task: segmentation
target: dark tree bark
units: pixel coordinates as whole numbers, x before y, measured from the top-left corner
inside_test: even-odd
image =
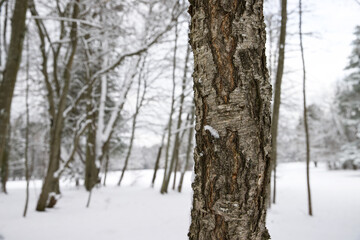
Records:
[[[188,238],[197,240],[228,239],[266,240],[270,238],[265,225],[267,192],[270,179],[270,165],[271,143],[270,131],[271,119],[270,111],[271,91],[266,64],[265,47],[265,29],[262,0],[231,0],[227,1],[191,0],[190,5],[191,23],[190,40],[194,54],[194,85],[196,113],[196,146],[194,155],[195,165],[195,179],[193,185],[193,206],[191,214],[192,219]]]
[[[0,157],[3,158],[7,139],[6,140],[9,125],[11,106],[18,71],[21,60],[22,50],[23,46],[23,42],[26,28],[25,23],[27,7],[28,3],[24,0],[16,0],[15,5],[11,26],[11,36],[4,73],[3,74],[3,78],[0,85]],[[0,162],[2,162],[1,158]]]
[[[287,0],[281,0],[281,24],[279,41],[278,50],[278,59],[276,75],[275,83],[273,108],[272,117],[271,133],[272,139],[272,153],[271,157],[273,173],[273,203],[276,203],[276,177],[277,155],[277,137],[278,133],[279,113],[281,101],[281,86],[283,74],[285,57],[285,42],[286,34],[287,12]]]
[[[310,146],[309,133],[307,116],[306,97],[306,73],[305,62],[303,45],[302,34],[302,2],[303,1],[299,0],[299,31],[300,45],[302,61],[303,71],[303,108],[304,128],[306,140],[306,168],[307,182],[308,204],[308,212],[311,217],[313,215],[312,208],[311,194],[310,183],[310,172],[309,168],[310,162]]]

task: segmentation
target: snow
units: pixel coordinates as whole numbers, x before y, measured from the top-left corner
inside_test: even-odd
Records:
[[[190,221],[191,195],[190,181],[191,172],[186,173],[182,194],[170,190],[168,195],[160,195],[159,190],[163,172],[159,170],[157,181],[154,190],[150,186],[153,170],[139,170],[128,172],[124,179],[121,187],[115,187],[120,173],[118,172],[109,173],[107,187],[94,189],[89,209],[85,207],[89,194],[81,187],[77,189],[72,182],[62,182],[62,196],[55,208],[43,213],[35,212],[36,199],[40,191],[41,181],[32,181],[30,185],[30,204],[27,218],[22,218],[22,213],[25,200],[25,181],[11,181],[8,185],[9,195],[0,194],[0,239],[11,240],[25,239],[48,240],[79,239],[96,240],[101,239],[108,240],[115,239],[138,240],[148,239],[165,240],[186,240]],[[360,171],[330,171],[326,170],[325,164],[311,170],[312,192],[314,217],[307,216],[307,202],[304,163],[287,163],[278,165],[278,185],[277,204],[272,205],[268,213],[267,225],[273,240],[324,240],[360,240]]]
[[[209,125],[205,125],[204,128],[204,129],[209,131],[214,138],[219,138],[219,134],[218,131]]]
[[[268,213],[268,217],[267,221],[272,239],[279,240],[291,239],[294,240],[302,240],[306,239],[317,240],[327,239],[328,240],[360,240],[360,171],[328,171],[324,164],[315,169],[312,165],[310,176],[313,210],[314,217],[307,216],[307,203],[305,171],[305,167],[304,163],[288,163],[279,165],[277,183],[278,192],[277,197],[277,203],[271,207]]]

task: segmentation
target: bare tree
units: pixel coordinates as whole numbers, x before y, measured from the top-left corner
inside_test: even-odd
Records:
[[[139,73],[138,80],[138,85],[136,97],[136,101],[135,112],[133,116],[132,127],[129,146],[125,159],[124,166],[123,166],[121,175],[117,185],[120,186],[126,170],[127,170],[128,163],[130,158],[134,140],[137,121],[137,118],[144,103],[145,97],[147,90],[147,82],[146,78],[142,79],[143,78],[143,74],[142,74],[146,60],[146,57],[144,57],[143,63]],[[143,79],[143,88],[141,93],[141,83]]]
[[[25,23],[27,7],[28,3],[26,2],[28,1],[16,0],[13,14],[12,18],[11,29],[11,36],[10,43],[9,47],[7,51],[7,57],[6,61],[5,68],[2,73],[2,80],[0,84],[0,167],[3,168],[7,165],[6,160],[6,144],[9,127],[10,115],[11,107],[17,75],[20,66],[23,44],[25,33],[26,28]],[[4,36],[4,45],[6,42],[6,36]],[[7,50],[6,46],[3,47]],[[5,22],[5,26],[7,25]]]
[[[310,183],[310,171],[309,167],[310,163],[310,145],[309,134],[307,114],[306,97],[306,73],[305,62],[303,44],[303,40],[302,35],[303,37],[302,28],[302,2],[303,1],[299,0],[299,30],[300,46],[302,62],[303,72],[303,110],[304,124],[304,128],[306,140],[306,170],[307,182],[308,204],[308,212],[311,217],[313,215],[312,208],[311,194]]]
[[[265,27],[263,13],[263,0],[258,0],[213,1],[190,1],[191,28],[190,40],[194,55],[194,78],[196,125],[196,146],[194,155],[195,165],[195,179],[193,185],[193,206],[191,214],[191,224],[189,234],[189,239],[239,239],[264,240],[270,238],[265,225],[266,211],[266,200],[270,175],[270,164],[271,140],[270,133],[271,117],[270,112],[271,86],[268,80],[265,51]]]
[[[175,30],[174,49],[173,53],[172,80],[172,89],[171,106],[169,115],[168,130],[167,142],[165,154],[165,158],[164,175],[162,184],[160,192],[163,193],[161,194],[167,193],[168,186],[174,162],[172,159],[168,168],[169,154],[171,140],[172,130],[173,119],[173,115],[175,111],[174,107],[175,103],[175,96],[176,82],[175,75],[177,59],[176,60],[178,43],[177,44],[178,38],[178,21],[176,21],[175,26]]]
[[[25,153],[24,151],[25,159],[25,169],[26,189],[26,197],[24,210],[23,215],[23,217],[26,217],[28,207],[29,199],[29,189],[30,177],[28,149],[29,149],[29,121],[30,123],[29,117],[30,119],[29,112],[29,40],[27,36],[26,49],[26,86],[25,95],[26,115],[26,119],[25,140]]]
[[[71,81],[71,72],[78,43],[77,36],[77,29],[78,25],[76,21],[71,23],[71,29],[69,35],[70,40],[69,51],[62,77],[63,85],[60,94],[60,87],[59,80],[56,75],[57,69],[57,61],[54,61],[54,73],[55,91],[53,88],[47,70],[47,54],[45,48],[45,40],[48,35],[43,23],[38,18],[35,21],[38,27],[38,31],[41,42],[41,49],[43,60],[43,69],[42,69],[46,87],[48,92],[49,112],[51,118],[50,141],[50,153],[47,174],[43,183],[42,190],[36,208],[37,211],[44,211],[46,207],[53,207],[56,203],[56,198],[52,195],[60,192],[59,188],[58,177],[55,173],[58,171],[60,163],[61,145],[61,138],[65,116],[63,115],[66,108],[68,95]],[[73,4],[71,19],[77,19],[79,12],[79,0],[76,0]],[[29,4],[32,15],[38,16],[33,0]],[[54,57],[56,60],[58,55],[57,53],[58,49],[53,49],[54,53]],[[52,193],[50,197],[48,195]]]
[[[273,173],[273,203],[276,203],[276,176],[277,154],[277,140],[278,130],[279,116],[281,100],[281,86],[283,74],[285,57],[285,47],[287,15],[287,0],[281,0],[281,24],[279,41],[278,50],[278,58],[276,76],[275,82],[273,110],[272,113],[272,123],[271,127],[272,143],[272,155],[271,157]]]
[[[182,188],[184,177],[189,165],[190,157],[191,152],[193,144],[192,144],[194,132],[194,127],[192,126],[189,131],[188,136],[188,144],[186,152],[186,155],[185,164],[183,168],[179,182],[178,188],[178,192],[182,192]],[[191,115],[190,124],[193,125],[194,121],[195,112],[194,108],[194,104],[191,108]]]
[[[164,146],[164,142],[167,131],[167,127],[166,127],[163,132],[162,137],[162,138],[158,151],[154,167],[154,171],[153,175],[152,182],[151,186],[154,187],[155,182],[157,174],[158,168],[159,170],[160,161],[162,153],[162,150]]]
[[[175,163],[174,173],[173,186],[173,190],[175,190],[176,182],[176,178],[179,162],[179,155],[182,139],[182,137],[180,137],[180,130],[182,123],[182,118],[183,110],[184,106],[185,94],[187,83],[188,64],[190,56],[190,47],[191,46],[187,45],[187,49],[186,51],[184,67],[182,81],[182,91],[180,97],[177,125],[177,132],[176,132],[174,144],[173,149],[173,153],[172,158],[174,159]],[[186,131],[184,129],[182,136],[183,136]]]

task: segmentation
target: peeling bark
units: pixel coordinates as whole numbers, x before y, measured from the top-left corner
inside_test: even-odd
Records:
[[[247,1],[232,0],[214,1],[200,0],[190,2],[191,27],[190,41],[194,54],[194,90],[196,122],[195,126],[196,134],[196,146],[194,154],[196,176],[193,185],[193,206],[191,214],[192,220],[188,237],[192,239],[240,239],[263,240],[270,238],[265,225],[267,191],[270,180],[270,160],[271,146],[270,127],[271,123],[270,114],[271,88],[266,67],[265,44],[265,27],[263,15],[263,1],[259,0]]]

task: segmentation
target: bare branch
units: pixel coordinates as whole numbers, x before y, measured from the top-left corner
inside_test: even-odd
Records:
[[[36,19],[47,20],[64,21],[80,23],[86,25],[101,29],[102,29],[102,26],[96,24],[88,21],[76,18],[77,19],[72,18],[60,17],[42,16],[36,15],[38,16],[31,16],[30,19]]]

